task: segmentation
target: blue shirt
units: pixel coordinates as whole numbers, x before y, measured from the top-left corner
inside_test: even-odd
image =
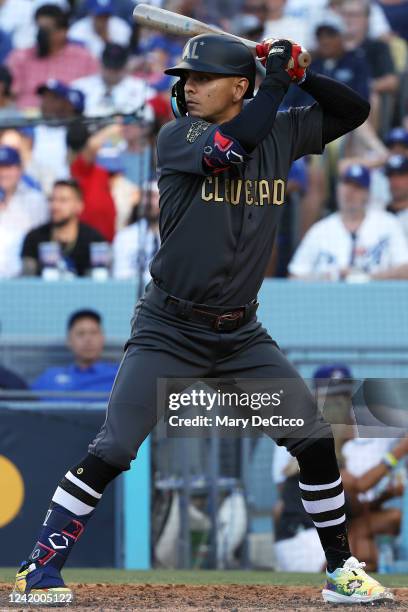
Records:
[[[105,362],[97,362],[85,369],[81,369],[75,364],[62,367],[52,367],[45,370],[34,382],[31,386],[31,390],[63,391],[105,392],[110,393],[118,368],[118,364]],[[67,397],[66,401],[82,401],[76,398]],[[103,398],[88,399],[85,401],[103,401]],[[56,398],[56,401],[65,401],[61,398]]]
[[[390,24],[392,30],[407,41],[408,41],[408,0],[405,0],[404,2],[396,4],[383,4],[381,1],[379,2]]]

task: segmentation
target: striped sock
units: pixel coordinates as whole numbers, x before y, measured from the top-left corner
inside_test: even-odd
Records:
[[[346,527],[345,500],[343,487],[334,452],[334,443],[332,439],[326,439],[315,442],[298,456],[300,471],[299,485],[303,506],[311,518],[317,530],[327,561],[328,571],[331,572],[343,565],[345,560],[351,556],[349,547]]]
[[[48,565],[60,570],[64,564],[74,545],[82,534],[98,503],[102,497],[105,486],[122,471],[89,454],[84,460],[65,474],[55,492],[48,510],[37,542],[28,559],[29,562],[33,561],[42,566]]]

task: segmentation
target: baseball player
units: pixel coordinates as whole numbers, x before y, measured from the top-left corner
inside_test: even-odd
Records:
[[[302,503],[317,529],[327,561],[327,583],[322,593],[325,601],[349,603],[391,600],[393,595],[365,573],[363,564],[350,554],[345,524],[344,497],[330,426],[320,417],[309,389],[256,318],[257,298],[285,201],[286,178],[293,161],[307,154],[321,154],[326,144],[362,124],[369,114],[369,104],[345,85],[300,68],[296,61],[301,48],[287,40],[267,41],[257,47],[258,56],[266,68],[266,76],[254,97],[256,64],[248,47],[227,35],[210,34],[193,37],[185,46],[181,63],[165,72],[180,78],[173,88],[172,104],[176,119],[163,127],[158,137],[161,247],[151,263],[152,281],[135,307],[131,335],[111,393],[106,419],[84,458],[69,469],[57,487],[33,550],[17,573],[15,590],[28,592],[68,590],[59,574],[72,548],[85,529],[108,483],[129,467],[143,441],[152,430],[158,419],[156,388],[158,378],[183,378],[262,379],[264,386],[277,379],[290,381],[279,409],[284,417],[301,417],[305,425],[282,430],[264,429],[299,460]],[[291,83],[297,84],[316,99],[315,105],[277,113],[278,109]]]

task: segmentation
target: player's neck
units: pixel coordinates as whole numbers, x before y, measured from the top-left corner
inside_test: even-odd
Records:
[[[241,112],[242,106],[240,107],[233,106],[213,116],[204,118],[205,120],[215,124],[220,124],[225,123],[233,119]]]
[[[342,212],[341,215],[342,222],[349,231],[356,231],[360,226],[364,220],[366,214],[364,210],[363,211],[353,212]]]

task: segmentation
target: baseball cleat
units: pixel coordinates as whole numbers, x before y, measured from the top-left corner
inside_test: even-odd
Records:
[[[325,602],[349,605],[357,603],[365,603],[370,604],[387,602],[391,603],[395,600],[393,593],[367,574],[364,570],[365,562],[359,562],[355,557],[351,557],[345,561],[343,567],[338,568],[332,573],[326,572],[327,577],[327,581],[322,593],[323,598]]]
[[[66,586],[59,571],[55,568],[51,567],[47,568],[39,567],[33,562],[30,563],[24,562],[18,571],[16,575],[15,583],[13,591],[14,594],[51,594],[50,600],[62,600],[71,601],[72,595],[71,589]]]

